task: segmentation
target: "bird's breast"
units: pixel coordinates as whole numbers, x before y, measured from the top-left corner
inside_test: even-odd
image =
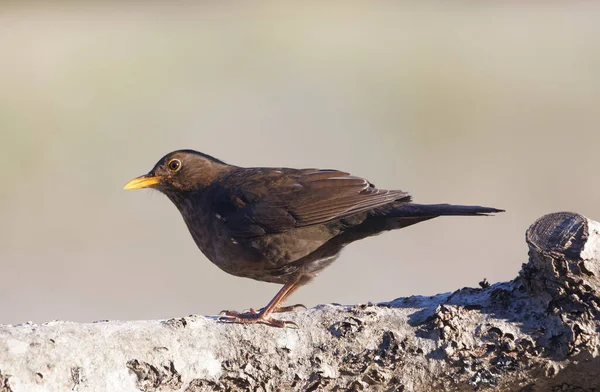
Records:
[[[239,242],[229,233],[224,223],[214,214],[196,211],[194,214],[184,214],[184,218],[191,235],[198,247],[207,258],[214,264],[228,273],[238,276],[246,276],[247,274],[257,262],[257,257],[243,248]]]

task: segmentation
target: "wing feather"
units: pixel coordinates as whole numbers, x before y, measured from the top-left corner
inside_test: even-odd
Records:
[[[239,172],[229,179],[229,186],[219,190],[214,197],[217,201],[215,208],[233,234],[239,236],[253,236],[281,232],[297,227],[315,225],[369,211],[373,209],[399,200],[410,201],[409,193],[398,190],[386,190],[378,189],[365,179],[342,171],[307,169],[302,170],[288,169],[240,168]]]

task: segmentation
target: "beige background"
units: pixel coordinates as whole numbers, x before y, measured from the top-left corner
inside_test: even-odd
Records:
[[[194,148],[239,165],[339,168],[366,177],[379,186],[410,190],[417,201],[477,204],[506,208],[509,212],[493,218],[442,218],[357,243],[346,249],[341,259],[291,299],[310,306],[328,302],[351,303],[389,300],[401,296],[438,293],[476,284],[485,276],[492,282],[512,279],[528,256],[523,232],[539,215],[570,209],[600,220],[598,165],[600,113],[600,6],[596,2],[495,5],[491,2],[375,3],[295,6],[278,3],[178,5],[75,5],[41,2],[17,6],[4,3],[0,14],[0,220],[0,323],[35,321],[163,318],[263,306],[279,287],[227,275],[208,262],[196,248],[177,211],[164,196],[152,191],[124,192],[121,186],[132,177],[147,172],[162,155],[177,148]]]

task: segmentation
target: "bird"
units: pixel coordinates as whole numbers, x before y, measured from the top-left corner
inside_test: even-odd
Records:
[[[194,241],[203,254],[220,269],[232,275],[283,285],[272,300],[258,311],[251,309],[246,312],[222,311],[220,321],[247,324],[261,323],[275,327],[298,327],[294,322],[277,319],[273,314],[298,309],[304,305],[283,306],[284,302],[293,292],[313,279],[320,272],[335,261],[344,247],[353,242],[388,231],[402,228],[441,216],[478,216],[499,213],[505,210],[489,207],[443,204],[414,204],[409,193],[401,190],[380,189],[366,179],[343,171],[328,169],[299,169],[280,167],[243,167],[232,165],[201,152],[186,149],[171,152],[160,159],[149,173],[132,179],[124,185],[125,190],[152,188],[166,195],[178,209]]]

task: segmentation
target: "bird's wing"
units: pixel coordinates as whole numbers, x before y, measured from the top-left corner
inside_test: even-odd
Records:
[[[342,171],[309,169],[300,170],[288,169],[255,169],[243,169],[228,179],[228,186],[215,193],[213,206],[217,214],[227,225],[232,234],[238,236],[254,236],[285,231],[294,228],[319,224],[371,210],[398,200],[409,201],[410,197],[407,192],[396,190],[386,190],[378,189],[364,178],[356,177]]]

